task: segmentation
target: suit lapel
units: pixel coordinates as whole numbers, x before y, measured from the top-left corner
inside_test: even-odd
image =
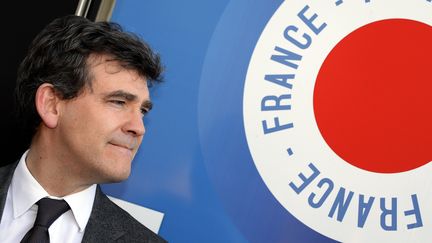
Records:
[[[8,191],[9,186],[11,182],[15,169],[18,163],[18,161],[16,162],[0,168],[0,222],[2,217],[2,216]]]
[[[117,210],[115,209],[113,204],[108,198],[101,190],[98,184],[96,191],[95,199],[90,217],[86,227],[82,242],[112,242],[120,239],[125,233],[124,226],[124,222],[119,222],[116,212]]]

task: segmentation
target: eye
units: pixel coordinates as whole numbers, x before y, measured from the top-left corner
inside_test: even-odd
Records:
[[[113,104],[118,106],[122,106],[125,105],[126,102],[122,100],[109,100],[109,102]]]
[[[143,116],[147,115],[149,111],[149,110],[145,108],[141,108],[141,112]]]

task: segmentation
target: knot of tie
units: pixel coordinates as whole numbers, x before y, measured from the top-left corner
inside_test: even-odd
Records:
[[[36,219],[34,225],[26,234],[20,243],[49,243],[49,236],[48,229],[54,221],[64,213],[69,210],[69,206],[66,201],[47,198],[42,198],[37,202],[38,208]]]

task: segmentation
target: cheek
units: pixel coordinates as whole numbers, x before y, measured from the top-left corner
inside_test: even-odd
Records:
[[[60,122],[60,127],[64,136],[69,137],[69,140],[77,146],[83,146],[84,151],[86,147],[90,148],[96,146],[95,141],[101,140],[101,135],[99,132],[99,130],[103,124],[97,121],[97,117],[89,111],[76,109],[72,109]]]
[[[122,132],[123,117],[124,117],[120,111],[111,109],[101,104],[90,101],[86,101],[69,107],[65,110],[66,112],[62,123],[64,132],[69,134],[70,137],[74,142],[76,146],[82,146],[81,150],[93,150],[96,156],[101,156],[97,154],[104,150],[109,141],[118,133]]]

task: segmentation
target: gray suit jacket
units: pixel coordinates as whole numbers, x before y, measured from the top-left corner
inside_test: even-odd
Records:
[[[92,210],[88,223],[86,227],[82,242],[85,243],[97,243],[101,242],[106,243],[113,242],[160,243],[166,242],[166,241],[141,224],[130,215],[107,198],[98,185]],[[0,168],[0,221],[2,216],[8,190],[10,184],[12,179],[13,173],[18,163],[14,163]]]

